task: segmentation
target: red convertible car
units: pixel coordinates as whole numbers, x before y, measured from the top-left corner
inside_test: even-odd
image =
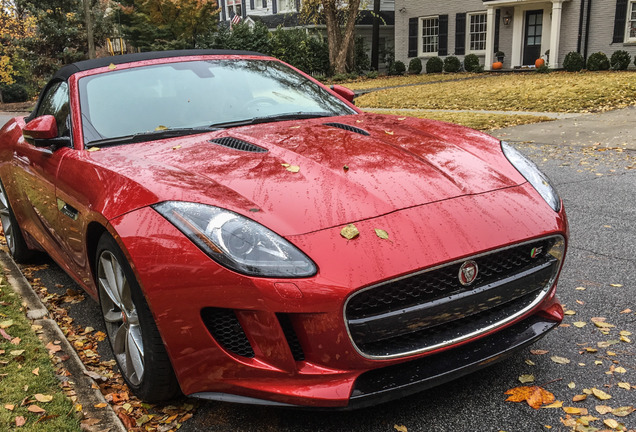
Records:
[[[481,368],[537,340],[560,323],[564,313],[554,294],[567,245],[568,224],[560,199],[544,175],[513,147],[480,132],[443,122],[364,113],[353,105],[353,92],[340,86],[329,88],[274,58],[248,52],[202,50],[135,54],[85,61],[65,66],[51,78],[31,115],[12,119],[0,131],[0,214],[9,249],[16,261],[27,260],[34,251],[45,251],[98,302],[118,366],[133,392],[147,401],[165,400],[181,394],[205,399],[287,406],[355,408],[406,396]]]

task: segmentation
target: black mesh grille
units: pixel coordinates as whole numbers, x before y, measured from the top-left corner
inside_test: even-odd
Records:
[[[267,150],[263,148],[242,140],[232,137],[223,137],[210,140],[210,142],[226,147],[241,151],[258,153],[267,152]]]
[[[367,131],[350,125],[339,123],[324,123],[325,126],[329,126],[339,128],[348,131],[360,134],[365,136],[369,136],[370,135]]]
[[[288,314],[279,313],[277,316],[278,319],[286,339],[291,351],[293,358],[297,361],[301,361],[305,360],[305,355],[296,333],[294,329],[290,318]]]
[[[202,319],[207,328],[216,341],[226,350],[237,355],[250,358],[254,357],[254,352],[236,315],[232,309],[214,308],[204,308],[201,312]]]
[[[551,238],[532,243],[526,244],[472,259],[478,264],[479,270],[477,278],[470,287],[466,287],[460,284],[458,276],[462,262],[387,283],[383,285],[361,292],[350,299],[347,305],[346,312],[347,319],[356,319],[396,310],[428,302],[490,283],[498,279],[518,273],[539,263],[543,263],[550,247],[554,244],[555,239]],[[534,248],[541,248],[542,252],[535,258],[531,258],[531,252]]]

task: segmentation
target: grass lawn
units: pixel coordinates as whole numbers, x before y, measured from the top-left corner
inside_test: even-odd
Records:
[[[528,115],[486,114],[488,113],[450,112],[435,112],[419,110],[414,111],[398,110],[375,110],[372,108],[365,108],[364,111],[395,115],[439,120],[458,124],[483,131],[507,127],[554,120],[548,117]]]
[[[26,431],[51,432],[80,430],[79,420],[72,402],[65,395],[56,376],[48,351],[37,337],[31,324],[24,314],[19,296],[6,284],[3,277],[0,288],[0,430],[5,431],[16,429]]]
[[[605,111],[636,104],[636,71],[607,71],[574,73],[562,72],[552,72],[548,74],[527,73],[505,74],[492,74],[482,79],[448,82],[398,88],[379,91],[363,95],[356,99],[356,104],[362,108],[386,108],[437,109],[456,110],[463,109],[550,112],[586,112]],[[408,76],[394,81],[396,85],[420,82],[420,76]],[[462,74],[428,75],[432,81],[438,80],[440,76],[461,78]],[[373,81],[378,81],[378,87],[388,86],[393,79],[369,81],[369,86]],[[357,83],[344,85],[356,89]]]
[[[441,81],[447,81],[470,78],[477,77],[481,75],[468,73],[450,74],[424,74],[403,76],[388,77],[373,79],[364,79],[343,83],[341,84],[353,90],[362,90],[403,85],[426,83]],[[340,83],[332,83],[336,85]]]

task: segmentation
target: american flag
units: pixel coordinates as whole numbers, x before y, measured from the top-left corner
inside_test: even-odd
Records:
[[[232,27],[232,25],[238,24],[241,20],[241,16],[238,14],[234,14],[233,18],[232,16],[230,27]]]

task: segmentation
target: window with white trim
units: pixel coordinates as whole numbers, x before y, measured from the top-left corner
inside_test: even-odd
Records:
[[[473,53],[476,52],[485,52],[486,47],[487,13],[468,13],[467,26],[467,43],[468,51]]]
[[[430,54],[437,55],[439,42],[439,19],[437,15],[433,17],[424,17],[420,18],[420,28],[421,42],[420,53],[423,55]]]
[[[278,2],[278,12],[288,12],[295,11],[295,0],[277,0]]]
[[[626,24],[627,25],[625,42],[636,42],[636,0],[630,0],[629,3]]]

